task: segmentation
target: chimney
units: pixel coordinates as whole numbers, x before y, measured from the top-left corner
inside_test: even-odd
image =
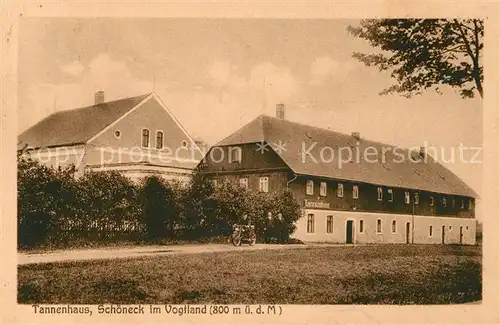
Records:
[[[284,120],[285,118],[285,108],[284,104],[277,104],[276,107],[276,117],[279,119]]]
[[[95,105],[101,104],[104,103],[105,100],[104,95],[104,91],[99,91],[95,93]]]
[[[357,140],[360,140],[360,133],[358,132],[353,132],[351,133],[352,137],[353,137]]]

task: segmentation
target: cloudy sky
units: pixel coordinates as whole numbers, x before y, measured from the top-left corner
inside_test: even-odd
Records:
[[[454,150],[457,158],[460,143],[468,147],[480,147],[482,143],[482,104],[480,99],[464,100],[452,89],[443,89],[442,96],[432,92],[408,99],[396,95],[378,96],[381,90],[391,84],[390,76],[356,62],[351,56],[354,51],[364,52],[374,50],[365,42],[346,33],[346,25],[358,23],[353,20],[301,20],[271,19],[267,20],[185,19],[86,18],[82,19],[27,18],[20,24],[19,57],[19,133],[55,111],[93,104],[93,93],[99,90],[105,90],[106,101],[151,92],[153,88],[191,134],[213,144],[260,114],[274,115],[276,102],[286,104],[286,119],[348,133],[358,130],[362,137],[406,147],[421,146],[425,141],[428,145],[442,147],[448,159]],[[455,162],[445,164],[480,193],[481,188],[481,164]],[[464,158],[473,156],[472,150]]]

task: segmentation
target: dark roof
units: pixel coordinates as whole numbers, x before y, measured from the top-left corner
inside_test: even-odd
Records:
[[[364,139],[358,140],[352,136],[324,129],[283,120],[268,116],[261,115],[228,137],[219,142],[216,146],[220,146],[259,142],[263,141],[269,144],[290,168],[293,172],[297,174],[368,183],[393,187],[416,189],[440,193],[477,197],[477,194],[456,175],[437,162],[428,154],[426,162],[418,158],[419,154],[406,149]],[[375,151],[379,154],[367,156],[369,161],[365,160],[362,153],[369,147],[373,147],[370,152]],[[333,148],[323,150],[323,157],[331,162],[320,161],[321,151],[323,147]],[[348,162],[349,154],[346,149],[350,147],[354,162]],[[285,150],[277,150],[276,147],[280,142],[284,143]],[[357,149],[361,152],[359,162],[355,161]],[[343,154],[340,159],[346,161],[339,166],[339,153]],[[386,148],[385,159],[382,159],[382,148]],[[330,159],[333,151],[335,159]],[[302,153],[309,152],[310,157]],[[343,152],[338,148],[346,148]],[[405,159],[401,159],[400,155],[404,155]],[[417,161],[408,158],[415,157]]]
[[[120,117],[129,111],[151,94],[145,94],[139,96],[127,98],[81,108],[57,112],[45,118],[19,135],[18,138],[18,149],[22,148],[26,146],[33,148],[48,147],[78,144],[84,143]]]

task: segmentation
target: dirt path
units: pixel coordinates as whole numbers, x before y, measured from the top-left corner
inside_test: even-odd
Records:
[[[148,256],[158,256],[178,254],[184,254],[203,253],[233,251],[250,250],[275,249],[305,248],[313,246],[335,246],[326,244],[305,245],[297,244],[288,245],[268,244],[258,244],[254,246],[244,245],[239,247],[235,247],[229,244],[191,244],[189,245],[175,245],[139,246],[116,248],[83,249],[75,250],[59,250],[46,253],[18,253],[18,265],[35,264],[71,261],[78,261],[107,259],[126,258]]]

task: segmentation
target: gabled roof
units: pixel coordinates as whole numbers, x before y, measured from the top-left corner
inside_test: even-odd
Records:
[[[268,116],[261,115],[228,137],[219,142],[216,146],[222,146],[265,141],[271,149],[275,151],[294,173],[301,175],[307,175],[395,187],[421,190],[440,193],[477,197],[476,193],[457,176],[428,155],[426,163],[422,160],[415,161],[409,158],[418,156],[406,149],[363,139],[358,140],[352,136],[324,129],[283,120]],[[377,151],[378,155],[369,155],[364,160],[363,153],[369,147],[374,147],[369,152]],[[353,161],[347,162],[349,157],[348,148],[351,149]],[[339,167],[339,153],[344,161]],[[277,146],[282,143],[284,150],[278,150]],[[359,150],[360,158],[357,162],[356,154]],[[385,159],[382,159],[383,148],[385,148]],[[400,155],[405,155],[402,160]],[[343,152],[340,148],[345,148]]]
[[[18,150],[26,146],[34,148],[81,144],[85,142],[139,104],[152,94],[145,94],[139,96],[116,100],[86,107],[57,112],[45,118],[19,135],[18,140]]]

